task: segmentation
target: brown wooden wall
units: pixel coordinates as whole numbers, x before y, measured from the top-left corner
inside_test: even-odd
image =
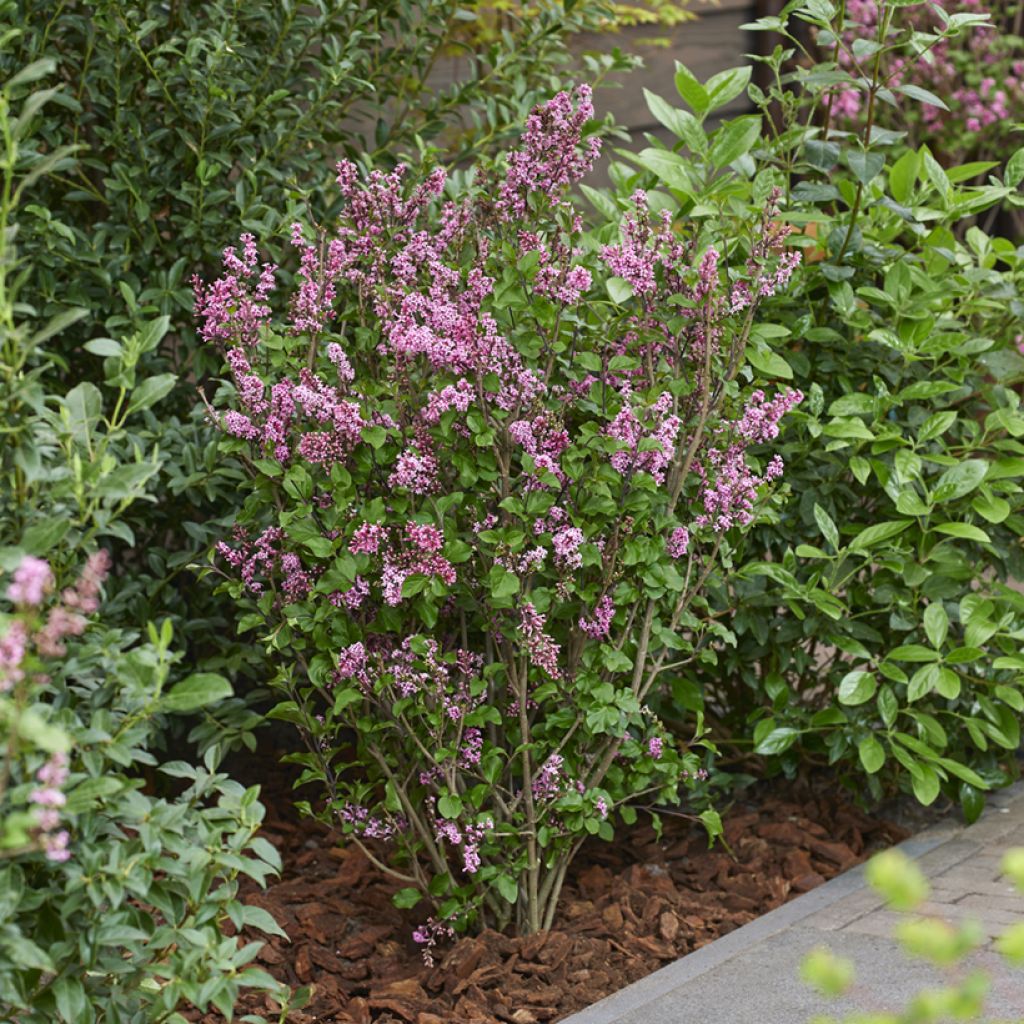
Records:
[[[653,26],[632,27],[616,33],[588,33],[577,38],[573,47],[576,51],[609,52],[616,47],[641,56],[645,66],[631,73],[613,76],[611,80],[618,86],[599,89],[594,96],[598,115],[611,112],[618,122],[637,134],[647,131],[663,136],[663,129],[650,115],[642,93],[644,87],[675,105],[681,104],[674,83],[675,61],[682,61],[702,82],[718,71],[748,63],[744,55],[758,46],[761,34],[742,31],[740,26],[758,17],[756,0],[693,0],[690,7],[697,19],[669,29]],[[741,97],[720,113],[726,117],[745,110],[749,104]],[[642,41],[653,36],[669,38],[669,46],[643,45]]]

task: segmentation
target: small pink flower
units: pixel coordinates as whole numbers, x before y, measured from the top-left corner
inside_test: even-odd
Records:
[[[7,598],[14,603],[34,607],[41,604],[46,593],[52,589],[54,582],[53,575],[48,563],[44,560],[27,554],[14,571],[12,581],[7,590]]]

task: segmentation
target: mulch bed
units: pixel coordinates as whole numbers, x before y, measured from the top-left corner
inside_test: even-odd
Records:
[[[249,889],[248,900],[269,910],[292,939],[270,939],[256,962],[292,986],[314,985],[311,1003],[288,1016],[290,1024],[529,1024],[556,1021],[587,1006],[810,889],[908,834],[901,826],[866,816],[833,793],[796,798],[790,788],[759,786],[737,801],[724,817],[728,851],[721,844],[709,851],[703,829],[682,818],[667,818],[660,841],[651,827],[638,825],[613,844],[597,842],[583,849],[564,891],[555,928],[527,938],[513,938],[490,931],[439,950],[435,967],[426,967],[410,933],[424,912],[396,910],[389,898],[399,886],[375,869],[356,848],[338,846],[339,836],[314,822],[297,820],[290,808],[291,793],[274,786],[274,796],[264,793],[269,816],[263,833],[282,851],[284,876],[266,890]],[[261,993],[246,994],[238,1013],[264,1012],[276,1019]]]

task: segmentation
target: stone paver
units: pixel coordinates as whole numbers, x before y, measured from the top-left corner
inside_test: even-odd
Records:
[[[914,992],[943,984],[949,977],[924,962],[908,958],[893,938],[893,927],[907,917],[888,910],[864,882],[860,866],[566,1020],[562,1024],[807,1024],[817,1014],[838,1016],[858,1012],[900,1011]],[[920,913],[956,924],[976,920],[988,940],[1024,918],[1024,897],[999,877],[1004,850],[1024,844],[1024,783],[994,795],[984,816],[973,826],[963,827],[948,819],[902,845],[929,877],[933,891]],[[1024,1023],[1024,969],[1011,968],[987,943],[956,969],[960,977],[966,970],[984,969],[992,980],[988,1010],[994,1016]],[[822,945],[856,962],[857,980],[851,991],[839,1001],[824,1001],[799,980],[799,967],[807,952]]]

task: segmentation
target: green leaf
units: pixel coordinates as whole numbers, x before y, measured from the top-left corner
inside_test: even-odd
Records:
[[[884,156],[881,152],[853,150],[847,153],[847,162],[851,171],[860,183],[867,186],[882,171],[885,161]]]
[[[949,109],[945,102],[932,92],[914,84],[903,84],[894,86],[894,90],[921,102],[948,111]]]
[[[750,65],[724,70],[712,76],[705,84],[705,89],[709,99],[709,109],[714,110],[724,106],[737,97],[745,90],[751,78],[752,69]]]
[[[746,358],[749,363],[766,376],[787,379],[793,379],[793,371],[788,362],[780,355],[770,349],[758,349],[751,346],[746,349]]]
[[[1011,513],[1010,503],[1001,497],[987,493],[982,493],[973,498],[971,505],[972,509],[989,522],[995,524],[1003,523]]]
[[[715,167],[722,168],[731,164],[740,157],[749,153],[761,137],[761,118],[757,115],[746,115],[731,121],[726,122],[715,132],[709,156],[710,163]]]
[[[77,814],[93,809],[105,798],[123,790],[127,784],[123,778],[111,774],[87,779],[76,786],[68,794],[65,809],[68,813]]]
[[[961,689],[961,680],[957,673],[950,669],[944,666],[939,669],[935,684],[936,691],[942,696],[950,700],[955,699],[959,696]]]
[[[122,355],[123,350],[121,344],[113,339],[104,337],[100,337],[91,340],[85,343],[84,349],[92,354],[105,358],[110,357],[118,357]]]
[[[823,431],[827,436],[842,439],[853,439],[874,440],[875,436],[859,417],[839,417],[833,419],[823,426]]]
[[[399,890],[392,896],[392,901],[395,906],[400,909],[410,909],[418,904],[422,898],[422,894],[417,888],[411,887],[407,887]]]
[[[866,551],[903,533],[911,524],[912,520],[887,521],[867,527],[858,533],[849,546],[851,551]]]
[[[129,414],[147,409],[157,403],[171,391],[177,382],[177,375],[168,373],[147,378],[142,381],[130,394],[127,410]]]
[[[800,730],[790,727],[777,727],[770,732],[756,745],[754,753],[764,755],[777,755],[791,747],[800,734]]]
[[[889,184],[892,195],[898,202],[905,206],[909,205],[918,174],[919,162],[918,154],[912,150],[908,150],[892,166],[889,173]]]
[[[701,136],[702,130],[698,122],[688,112],[673,107],[662,98],[644,88],[643,94],[651,114],[665,127],[681,140],[686,141],[691,148],[695,148],[691,142],[696,134]],[[613,215],[618,215],[615,210]]]
[[[253,905],[245,905],[242,909],[242,919],[245,926],[256,928],[266,934],[279,936],[288,940],[288,936],[268,911],[261,907]]]
[[[51,723],[33,707],[27,707],[20,714],[17,720],[17,733],[23,739],[48,753],[65,752],[70,749],[71,741],[67,733],[61,728]]]
[[[863,767],[868,774],[873,774],[881,769],[886,759],[885,751],[879,741],[872,736],[867,736],[858,743],[858,756]]]
[[[940,791],[940,781],[936,772],[930,765],[919,762],[917,766],[919,770],[918,774],[912,776],[912,787],[915,796],[921,804],[927,806],[934,802]]]
[[[862,670],[854,670],[846,674],[841,681],[837,692],[837,696],[840,703],[851,706],[862,704],[871,699],[877,690],[877,680],[873,673]]]
[[[935,663],[924,665],[914,673],[908,684],[907,695],[908,702],[914,702],[933,690],[939,681],[940,667]]]
[[[954,500],[962,497],[977,488],[985,477],[988,470],[988,463],[979,459],[971,459],[949,467],[939,478],[932,492],[932,500],[937,503]]]
[[[55,971],[54,965],[48,954],[34,942],[22,933],[18,933],[16,939],[0,938],[0,949],[4,950],[10,963],[17,967],[23,967],[32,970],[47,971],[51,972]]]
[[[957,413],[953,411],[942,411],[932,415],[923,423],[918,431],[918,440],[922,442],[938,437],[945,433],[957,419]]]
[[[639,165],[655,174],[661,182],[671,188],[689,195],[692,185],[688,162],[681,155],[668,150],[650,147],[642,150],[633,158]]]
[[[622,278],[613,275],[606,280],[606,289],[612,301],[619,305],[624,303],[634,296],[633,286],[627,281]]]
[[[505,570],[502,566],[494,565],[491,570],[488,579],[492,596],[496,599],[510,598],[519,592],[520,586],[520,581],[518,576]]]
[[[164,712],[177,713],[187,713],[226,699],[233,694],[232,685],[221,675],[207,671],[190,675],[176,684],[171,689],[159,702],[159,709]]]
[[[941,655],[936,651],[920,644],[905,644],[892,649],[886,656],[887,660],[916,663],[933,663],[941,659]]]
[[[990,543],[990,538],[983,530],[970,524],[956,522],[954,523],[944,523],[935,525],[932,529],[937,532],[957,538],[983,543]]]
[[[899,707],[898,702],[892,689],[887,683],[879,690],[877,701],[877,705],[881,719],[887,728],[892,726],[898,715]]]
[[[827,512],[819,504],[815,503],[813,509],[815,520],[821,533],[837,552],[840,547],[839,532],[834,522]]]
[[[1010,158],[1007,163],[1004,178],[1005,184],[1011,187],[1017,187],[1024,179],[1024,146],[1015,152]]]
[[[938,757],[936,761],[950,773],[969,785],[979,790],[985,790],[990,787],[981,776],[968,766],[950,758]]]
[[[94,1015],[88,1005],[86,993],[81,981],[77,977],[65,975],[54,980],[52,987],[58,1011],[63,1021],[69,1024],[83,1024],[94,1019]]]
[[[511,905],[515,905],[519,896],[519,889],[518,884],[515,879],[505,874],[500,874],[495,879],[495,885],[503,899]]]
[[[937,602],[929,605],[925,610],[923,618],[925,631],[932,646],[938,649],[942,647],[947,635],[949,624],[948,614],[941,603]]]
[[[681,63],[676,61],[675,84],[680,97],[693,109],[696,114],[702,117],[707,113],[710,105],[710,99],[707,92],[696,77]]]
[[[69,429],[72,436],[79,443],[86,444],[102,414],[102,397],[97,387],[88,381],[79,384],[65,395],[62,404],[67,413]]]
[[[38,521],[23,532],[20,547],[27,553],[38,556],[45,556],[60,544],[71,525],[70,519],[66,516],[54,516]]]
[[[973,824],[981,815],[985,806],[985,795],[976,788],[966,783],[962,783],[959,789],[960,804],[967,824]]]
[[[360,433],[362,440],[376,450],[381,448],[386,443],[387,437],[387,432],[385,428],[380,426],[363,427]]]
[[[710,846],[710,841],[723,834],[723,826],[719,812],[709,808],[700,813],[699,818],[704,825],[708,836]]]
[[[446,794],[440,797],[437,804],[440,814],[445,818],[451,820],[458,818],[464,808],[461,800],[457,795],[451,794]]]

